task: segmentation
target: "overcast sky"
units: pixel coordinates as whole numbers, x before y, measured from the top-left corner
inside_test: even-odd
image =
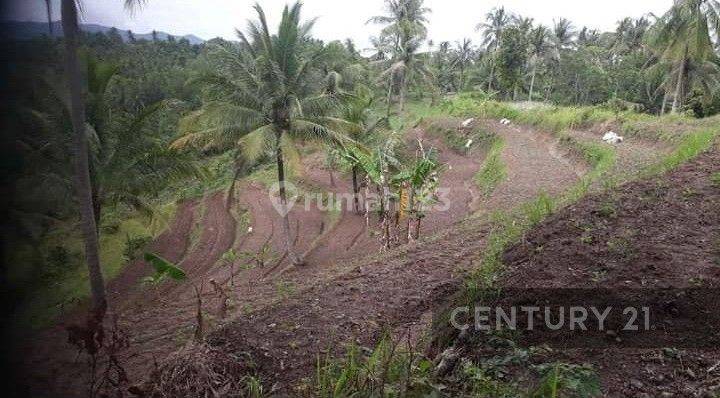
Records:
[[[477,43],[480,38],[474,27],[492,7],[504,5],[509,11],[522,14],[548,25],[557,17],[567,17],[578,27],[585,25],[603,30],[613,30],[618,20],[627,16],[638,17],[651,12],[659,15],[669,8],[673,0],[426,0],[426,5],[432,9],[429,26],[429,38],[437,42],[448,40],[453,42],[467,36]],[[176,35],[194,34],[204,39],[219,37],[234,39],[234,27],[244,27],[246,18],[254,16],[251,7],[255,0],[150,0],[144,8],[132,15],[123,9],[123,0],[82,0],[84,7],[84,22],[129,29],[139,33],[147,33],[154,29]],[[320,17],[313,32],[314,36],[327,41],[349,37],[355,40],[360,48],[368,46],[370,36],[377,34],[379,27],[365,24],[367,19],[384,11],[383,0],[304,0],[304,17]],[[45,0],[15,0],[15,5],[5,12],[4,19],[45,21]],[[270,23],[275,23],[285,0],[259,0],[269,17]],[[55,18],[59,17],[59,0],[52,0],[55,8]]]

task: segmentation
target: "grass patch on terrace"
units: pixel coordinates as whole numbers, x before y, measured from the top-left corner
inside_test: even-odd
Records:
[[[502,255],[510,246],[518,241],[528,230],[537,225],[557,209],[573,203],[585,196],[596,182],[603,179],[610,182],[616,181],[609,176],[616,161],[616,154],[613,148],[596,143],[578,140],[568,135],[561,135],[561,143],[572,151],[576,152],[586,160],[591,167],[590,171],[566,193],[557,198],[552,198],[544,194],[509,213],[502,212],[494,214],[491,220],[492,229],[488,237],[487,246],[482,257],[475,267],[475,271],[466,279],[466,297],[470,303],[480,291],[492,287],[501,274],[504,267],[502,263]],[[685,134],[677,144],[675,150],[645,170],[643,176],[657,175],[670,171],[710,149],[717,140],[719,133],[712,130],[705,130]],[[614,188],[612,182],[603,185],[604,190]]]
[[[475,176],[475,181],[481,193],[487,197],[496,189],[499,184],[507,178],[507,172],[506,167],[501,158],[502,151],[505,146],[504,140],[500,137],[495,137],[492,145],[481,168]]]
[[[9,285],[14,286],[21,286],[26,293],[19,299],[13,326],[20,330],[43,327],[51,322],[66,309],[89,297],[90,291],[87,268],[84,259],[84,243],[79,231],[74,223],[65,223],[55,228],[37,244],[33,245],[26,243],[16,247],[7,260]],[[153,219],[137,213],[125,214],[111,214],[111,220],[104,223],[100,236],[100,258],[104,276],[106,281],[112,280],[119,275],[129,261],[134,260],[144,245],[160,234],[167,224],[164,220],[172,220],[177,207],[174,202],[159,207]]]
[[[423,119],[420,125],[430,135],[441,138],[447,146],[457,153],[466,155],[480,151],[488,150],[495,143],[496,135],[478,126],[465,129],[459,127],[461,121],[453,117],[434,117]],[[470,147],[467,146],[470,141]]]
[[[545,130],[557,133],[567,130],[586,128],[606,123],[618,129],[618,133],[628,136],[674,143],[681,141],[688,132],[710,129],[720,124],[720,115],[702,119],[698,119],[682,114],[669,114],[658,116],[628,110],[622,111],[614,110],[608,105],[573,107],[541,106],[523,110],[515,104],[475,98],[470,92],[450,98],[445,99],[439,107],[444,113],[460,117],[475,117],[491,119],[499,119],[506,118],[518,123],[530,125]]]
[[[590,165],[591,170],[580,179],[559,201],[563,204],[572,203],[585,195],[595,183],[601,179],[601,177],[606,177],[612,169],[616,161],[616,152],[610,147],[597,143],[578,140],[568,135],[563,135],[560,139],[561,144],[584,159]],[[613,183],[614,179],[608,178],[603,181]],[[604,184],[604,188],[612,188],[612,185]]]
[[[670,171],[687,161],[710,149],[720,133],[720,131],[707,129],[709,130],[700,131],[688,134],[683,137],[674,151],[669,155],[656,164],[649,166],[645,172],[651,174],[659,174]]]

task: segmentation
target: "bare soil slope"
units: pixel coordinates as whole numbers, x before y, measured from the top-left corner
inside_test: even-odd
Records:
[[[461,271],[466,268],[481,254],[488,231],[484,224],[474,224],[469,227],[456,224],[441,237],[395,250],[377,260],[354,267],[350,271],[312,286],[289,299],[239,319],[213,333],[209,338],[209,343],[232,355],[241,356],[250,353],[264,379],[277,383],[279,390],[288,393],[312,373],[318,354],[327,351],[341,353],[344,345],[353,341],[364,346],[373,346],[384,331],[412,328],[457,290]],[[515,206],[534,197],[540,192],[558,193],[572,185],[578,177],[570,162],[551,153],[552,138],[528,129],[498,128],[496,132],[511,142],[504,156],[509,170],[519,168],[523,172],[511,174],[498,188],[499,192],[513,192],[504,196],[496,208],[503,209]],[[463,180],[453,181],[454,197],[467,210],[473,196],[457,187],[466,187]],[[474,175],[460,164],[452,164],[468,179]],[[486,204],[488,210],[493,204]]]
[[[478,208],[484,212],[510,209],[544,192],[557,194],[572,186],[585,170],[584,165],[558,151],[555,137],[531,129],[489,123],[488,127],[507,141],[502,157],[509,174],[489,198],[478,200],[473,178],[483,159],[454,153],[439,139],[425,136],[421,129],[412,133],[437,147],[448,167],[441,178],[443,186],[450,189],[451,211],[428,215],[423,233],[435,237],[379,255],[377,239],[365,231],[364,219],[345,208],[333,228],[324,212],[294,209],[291,215],[301,251],[308,251],[308,266],[279,273],[263,268],[244,270],[237,274],[235,286],[228,286],[229,268],[218,261],[227,250],[255,252],[268,240],[276,256],[282,255],[282,244],[276,211],[268,202],[264,188],[250,184],[240,184],[237,197],[239,206],[247,212],[252,234],[245,233],[226,208],[224,195],[219,193],[192,204],[183,204],[173,227],[152,248],[178,262],[189,272],[190,282],[181,284],[170,283],[154,292],[137,288],[138,279],[143,276],[142,263],[134,264],[111,286],[118,303],[113,309],[130,336],[131,348],[122,358],[133,381],[145,378],[154,368],[155,359],[160,361],[191,339],[195,313],[194,285],[205,284],[203,303],[208,329],[219,329],[208,338],[211,343],[231,353],[251,352],[266,380],[276,380],[286,392],[312,371],[316,353],[329,348],[342,349],[344,344],[355,339],[364,345],[372,346],[383,329],[415,328],[448,296],[457,290],[460,272],[482,254],[488,227],[479,222],[456,224]],[[58,396],[68,396],[80,390],[85,382],[83,365],[62,341],[65,334],[58,328],[43,335],[52,343],[34,348],[25,360],[33,379],[29,382],[43,391],[57,391]],[[349,178],[336,175],[336,187],[330,186],[327,171],[316,165],[308,170],[306,183],[336,192],[348,191]],[[217,319],[218,298],[207,283],[211,278],[223,284],[230,301],[229,318]]]
[[[715,149],[663,176],[648,178],[623,185],[614,191],[588,197],[552,216],[525,236],[523,240],[505,253],[504,262],[508,267],[501,281],[502,287],[511,289],[546,288],[568,288],[645,289],[644,297],[652,302],[665,302],[658,289],[695,287],[714,288],[720,287],[720,182],[716,181],[720,168],[720,149]],[[601,378],[603,397],[711,397],[720,392],[720,352],[717,348],[699,349],[647,349],[629,348],[619,344],[606,349],[571,349],[555,352],[555,359],[573,363],[588,363],[594,366]],[[482,355],[483,348],[469,342],[475,339],[464,339],[457,345],[470,355]]]

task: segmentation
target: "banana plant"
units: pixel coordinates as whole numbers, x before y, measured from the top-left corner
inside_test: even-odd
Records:
[[[418,148],[414,163],[393,176],[393,184],[400,188],[400,209],[398,213],[398,220],[402,214],[407,215],[407,241],[419,239],[421,221],[425,215],[423,209],[436,201],[436,194],[439,184],[438,172],[440,171],[441,165],[438,161],[434,150],[425,151],[421,141],[418,139]],[[415,228],[413,233],[411,226],[412,220],[415,220]]]
[[[155,253],[147,252],[144,256],[145,261],[155,270],[155,273],[142,279],[143,283],[154,286],[161,284],[164,281],[169,278],[176,281],[183,281],[187,279],[186,273],[178,266]]]
[[[376,146],[373,150],[368,153],[360,151],[356,153],[358,163],[365,175],[365,213],[366,225],[369,225],[369,213],[371,208],[370,197],[370,187],[374,185],[379,193],[378,211],[382,232],[382,239],[383,243],[386,248],[390,246],[390,217],[392,204],[396,198],[391,188],[391,175],[401,169],[402,164],[397,154],[397,149],[403,143],[402,139],[402,135],[396,132],[393,132],[384,138],[383,142]]]
[[[386,117],[374,118],[372,112],[375,101],[373,93],[366,86],[358,86],[352,94],[346,98],[341,110],[340,117],[343,123],[341,127],[347,135],[353,138],[357,145],[333,149],[339,161],[350,169],[352,173],[354,204],[355,211],[360,214],[359,195],[359,174],[362,170],[362,165],[359,158],[370,152],[367,148],[373,146],[376,139],[384,140],[384,134],[378,134],[388,130],[389,122]]]

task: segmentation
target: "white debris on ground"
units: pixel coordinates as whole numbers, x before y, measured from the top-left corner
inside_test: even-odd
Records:
[[[502,125],[506,125],[507,126],[511,124],[511,121],[508,119],[504,118],[500,120],[500,122]]]
[[[251,233],[253,232],[253,228],[251,225],[249,228],[248,226],[247,233]]]
[[[615,144],[621,143],[624,141],[624,137],[618,135],[614,132],[613,131],[609,131],[603,136],[602,140],[606,142],[606,143]]]
[[[471,118],[462,122],[461,125],[462,128],[466,128],[470,126],[475,120],[475,118]]]
[[[465,149],[470,148],[470,147],[473,143],[473,140],[471,139],[469,139],[465,145]]]

